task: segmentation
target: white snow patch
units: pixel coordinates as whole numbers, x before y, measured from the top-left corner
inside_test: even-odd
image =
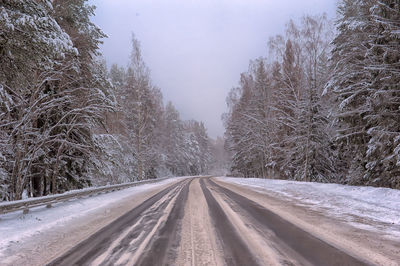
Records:
[[[179,177],[175,178],[171,178],[154,183],[141,185],[106,194],[102,194],[90,197],[72,200],[55,204],[50,209],[43,206],[30,209],[28,214],[24,214],[20,211],[0,215],[0,256],[10,244],[21,242],[25,239],[50,229],[55,226],[60,226],[77,218],[88,214],[101,208],[105,208],[112,203],[134,195],[144,191],[159,187],[186,177]]]
[[[400,190],[386,188],[382,188],[359,186],[351,186],[336,184],[329,184],[309,182],[305,182],[251,178],[240,178],[218,177],[222,181],[233,183],[251,188],[261,193],[270,194],[293,201],[298,205],[307,207],[325,213],[329,216],[337,217],[351,225],[365,230],[381,232],[390,237],[400,239]]]
[[[28,195],[28,194],[27,190],[24,190],[22,194],[22,199],[25,200],[29,198]]]

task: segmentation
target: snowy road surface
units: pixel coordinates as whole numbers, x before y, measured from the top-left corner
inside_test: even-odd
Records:
[[[334,214],[293,202],[291,198],[245,182],[239,186],[240,179],[208,178],[181,178],[149,189],[144,193],[120,200],[115,207],[121,210],[111,216],[114,208],[105,210],[105,222],[96,214],[87,215],[84,220],[63,226],[73,230],[68,233],[84,234],[80,237],[67,237],[65,228],[51,234],[45,233],[25,242],[14,244],[4,250],[0,261],[6,264],[20,264],[26,261],[30,264],[71,265],[370,265],[399,265],[400,257],[400,246],[394,227],[385,234],[378,231],[370,230],[373,225],[367,228],[356,227]],[[60,244],[32,251],[35,240],[45,247],[49,243],[65,241],[65,245]],[[88,228],[81,228],[85,220]],[[10,256],[11,252],[18,255]]]

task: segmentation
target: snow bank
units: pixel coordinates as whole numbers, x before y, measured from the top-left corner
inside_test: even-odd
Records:
[[[23,241],[25,238],[34,236],[57,225],[58,226],[66,223],[78,217],[84,216],[99,209],[104,208],[113,203],[141,192],[162,186],[185,177],[180,177],[163,180],[159,182],[137,186],[106,194],[101,194],[91,197],[78,199],[54,204],[52,208],[47,208],[42,206],[30,209],[29,214],[24,214],[20,211],[0,215],[0,256],[10,243]]]
[[[326,184],[320,183],[277,180],[250,178],[237,178],[219,177],[220,180],[249,187],[259,192],[271,194],[294,202],[298,205],[305,206],[325,213],[329,216],[335,216],[347,222],[352,225],[363,229],[383,232],[391,236],[400,237],[400,190],[385,188],[381,188],[358,186],[349,186],[337,184]]]

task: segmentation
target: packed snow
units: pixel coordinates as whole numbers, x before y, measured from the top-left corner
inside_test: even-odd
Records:
[[[59,226],[67,223],[75,219],[89,214],[102,208],[106,209],[108,205],[132,196],[141,192],[159,187],[186,177],[184,177],[166,179],[152,184],[145,184],[106,194],[100,194],[95,196],[67,201],[54,204],[52,208],[47,208],[44,206],[36,207],[29,210],[29,213],[25,214],[21,211],[14,212],[0,215],[0,256],[5,249],[12,243],[20,242],[27,238],[37,235],[46,230],[51,230],[55,225]]]
[[[295,204],[308,207],[315,210],[325,213],[329,216],[334,216],[339,218],[354,226],[365,230],[382,232],[390,237],[400,239],[400,190],[386,188],[382,188],[359,186],[351,186],[336,184],[332,184],[278,180],[251,178],[239,178],[219,177],[221,181],[233,183],[251,188],[259,192],[269,194],[295,202]]]

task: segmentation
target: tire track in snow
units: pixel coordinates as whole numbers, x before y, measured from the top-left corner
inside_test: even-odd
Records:
[[[209,208],[209,213],[216,229],[218,237],[221,242],[223,251],[224,258],[226,265],[259,265],[259,263],[249,249],[235,229],[234,225],[230,221],[224,211],[209,190],[205,184],[203,177],[200,181],[201,187]]]
[[[163,216],[169,215],[165,211],[171,201],[175,199],[177,195],[180,195],[181,190],[189,184],[191,180],[185,180],[171,186],[155,195],[138,206],[103,228],[58,258],[57,258],[47,265],[88,265],[97,262],[94,264],[112,265],[116,263],[123,253],[127,252],[134,253],[141,241],[136,241],[147,236],[144,232],[150,233],[159,220]],[[135,245],[131,245],[133,241],[138,243]]]
[[[299,261],[304,260],[308,261],[312,265],[369,265],[367,263],[321,240],[284,219],[253,201],[213,182],[212,180],[208,179],[207,182],[220,193],[222,194],[235,204],[235,209],[245,217],[251,217],[253,220],[251,224],[259,227],[260,231],[272,231],[276,237],[278,246],[280,241],[284,242],[283,249],[283,253],[294,253],[287,250],[287,246],[300,256]]]

